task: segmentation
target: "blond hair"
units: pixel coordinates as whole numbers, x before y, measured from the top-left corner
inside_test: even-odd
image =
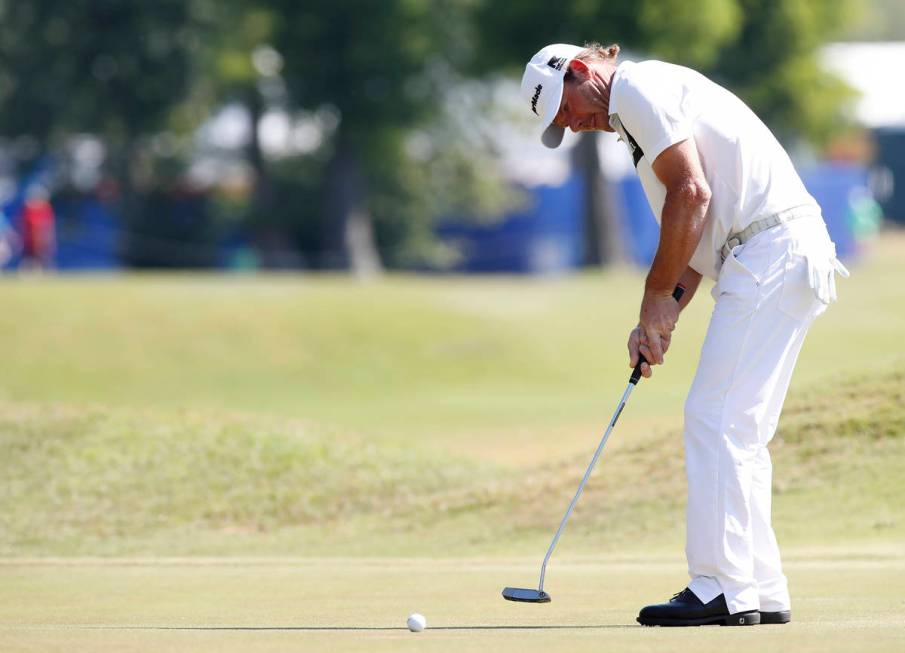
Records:
[[[614,61],[620,52],[620,46],[617,44],[612,44],[608,46],[603,46],[596,42],[590,42],[585,44],[584,49],[579,52],[573,59],[581,60],[586,63]],[[570,67],[566,72],[564,76],[564,81],[569,82],[574,81],[574,75]]]
[[[607,46],[603,46],[597,42],[585,43],[584,49],[577,54],[574,58],[587,62],[596,61],[606,61],[615,59],[620,51],[620,46],[617,44],[612,44]]]

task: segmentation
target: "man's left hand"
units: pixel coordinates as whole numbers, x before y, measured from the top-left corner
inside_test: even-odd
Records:
[[[670,293],[655,293],[651,291],[646,291],[642,301],[639,324],[643,333],[640,350],[650,364],[662,364],[671,339],[671,334],[677,325],[679,310],[679,305]]]

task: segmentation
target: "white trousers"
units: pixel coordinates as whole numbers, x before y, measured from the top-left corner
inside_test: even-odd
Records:
[[[715,306],[702,349],[700,361],[685,407],[685,451],[688,488],[686,552],[691,590],[705,604],[723,592],[731,613],[752,610],[776,611],[790,609],[790,598],[771,521],[772,464],[767,447],[775,432],[795,364],[810,324],[827,306],[817,298],[809,280],[809,264],[832,276],[835,250],[820,216],[801,219],[764,231],[732,251],[725,261],[713,291]]]

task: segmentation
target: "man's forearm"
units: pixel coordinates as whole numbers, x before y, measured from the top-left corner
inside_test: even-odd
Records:
[[[660,295],[670,295],[681,277],[686,271],[689,262],[701,238],[710,197],[709,189],[691,184],[680,192],[668,193],[663,208],[661,220],[661,232],[657,252],[646,280],[645,292]]]

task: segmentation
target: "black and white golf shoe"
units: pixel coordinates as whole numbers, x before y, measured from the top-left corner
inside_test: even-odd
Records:
[[[640,624],[648,626],[672,626],[676,627],[710,625],[733,626],[756,625],[761,622],[761,614],[756,610],[730,614],[723,594],[721,594],[705,605],[690,589],[686,588],[672,597],[668,603],[648,606],[642,609],[637,619]]]

